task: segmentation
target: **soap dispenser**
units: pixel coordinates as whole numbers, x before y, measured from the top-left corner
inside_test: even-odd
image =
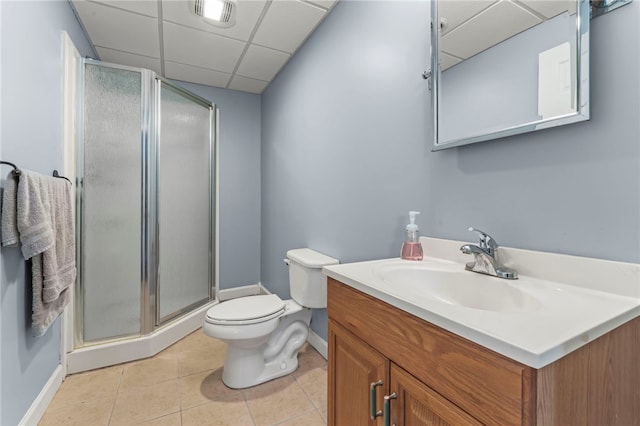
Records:
[[[419,241],[419,231],[418,227],[415,223],[415,216],[421,212],[411,211],[409,213],[410,223],[406,227],[406,236],[402,247],[401,254],[401,259],[419,261],[423,259],[423,252],[422,247]]]

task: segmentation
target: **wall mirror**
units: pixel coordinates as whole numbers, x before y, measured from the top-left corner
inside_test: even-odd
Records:
[[[431,57],[431,88],[434,118],[434,151],[518,134],[581,121],[589,120],[589,40],[590,2],[586,0],[439,0],[432,2]]]

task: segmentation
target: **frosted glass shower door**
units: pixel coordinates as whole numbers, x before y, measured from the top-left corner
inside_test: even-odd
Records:
[[[141,333],[141,233],[142,165],[141,121],[142,109],[140,72],[87,64],[85,68],[84,101],[84,122],[82,206],[82,248],[81,255],[82,292],[84,316],[84,341],[90,341]]]
[[[160,114],[158,140],[159,209],[158,224],[159,228],[158,323],[165,321],[194,306],[209,301],[212,289],[212,255],[213,227],[211,221],[213,209],[212,184],[212,147],[213,111],[210,104],[202,102],[189,94],[158,80]]]

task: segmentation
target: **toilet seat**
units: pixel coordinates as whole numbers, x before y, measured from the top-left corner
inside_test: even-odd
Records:
[[[285,310],[285,303],[274,293],[269,295],[261,295],[242,297],[223,302],[210,308],[206,314],[206,320],[208,323],[221,325],[244,325],[264,322],[280,316]]]

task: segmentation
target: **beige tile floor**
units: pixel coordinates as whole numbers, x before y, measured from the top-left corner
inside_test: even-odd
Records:
[[[326,425],[327,379],[326,361],[310,346],[305,345],[299,355],[299,366],[294,374],[243,390],[234,390],[227,387],[220,381],[226,346],[223,342],[210,338],[199,329],[152,358],[72,375],[66,378],[40,422],[39,426],[58,425],[155,425],[169,426],[210,425],[251,426],[286,425],[307,426]]]

